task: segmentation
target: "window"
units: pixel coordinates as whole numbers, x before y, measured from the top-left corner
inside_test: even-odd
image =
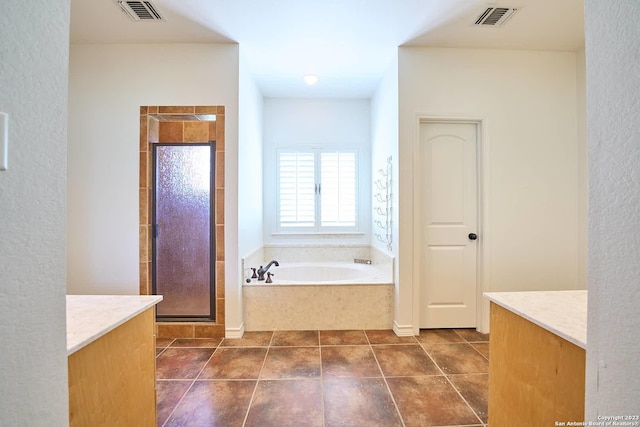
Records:
[[[316,149],[307,151],[279,150],[277,157],[278,195],[277,214],[278,228],[282,230],[313,231],[356,231],[358,226],[358,205],[357,201],[358,189],[357,150],[328,151]]]

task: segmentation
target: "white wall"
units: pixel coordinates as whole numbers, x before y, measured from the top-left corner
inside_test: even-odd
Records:
[[[239,73],[239,122],[238,145],[238,221],[238,255],[239,259],[263,246],[263,192],[262,179],[263,150],[262,146],[263,116],[263,98],[250,72],[241,51]],[[231,298],[229,294],[231,289],[226,292],[226,298],[236,301],[233,306],[227,303],[226,312],[226,317],[228,336],[239,336],[243,325],[242,290],[242,272],[238,271],[237,286],[233,291],[235,297]]]
[[[371,121],[370,101],[361,99],[296,99],[266,98],[264,102],[264,177],[265,181],[264,202],[264,244],[316,243],[321,244],[370,244],[370,227],[371,215],[369,198],[361,200],[359,213],[362,226],[362,234],[357,236],[334,238],[315,238],[306,234],[303,239],[281,236],[274,236],[275,230],[275,215],[276,192],[275,186],[268,186],[275,183],[275,175],[276,147],[293,147],[298,145],[307,147],[319,144],[356,147],[364,153],[365,158],[369,160],[371,144]],[[360,182],[361,194],[368,194],[371,174],[369,161],[359,165],[369,182]]]
[[[579,289],[587,289],[588,231],[588,160],[587,151],[586,94],[586,66],[585,51],[583,47],[576,53],[577,91],[577,110],[578,132],[577,149],[578,169],[577,189],[578,195],[577,201],[578,213],[578,266],[577,281]]]
[[[485,290],[500,291],[578,289],[578,185],[576,57],[575,53],[413,48],[402,48],[399,53],[400,202],[403,206],[412,206],[413,146],[416,133],[418,113],[447,117],[475,117],[485,119],[484,184],[483,206],[485,227],[480,233],[483,245]],[[400,293],[407,292],[412,287],[413,261],[412,237],[413,209],[403,208],[400,218]],[[482,321],[488,326],[488,312]]]
[[[587,84],[587,108],[589,159],[589,293],[586,378],[586,419],[594,421],[599,416],[640,415],[640,364],[636,361],[640,350],[639,332],[640,328],[640,232],[640,104],[637,99],[640,85],[640,29],[637,19],[640,14],[640,3],[628,0],[614,0],[606,2],[585,0]]]
[[[394,289],[394,329],[398,335],[412,335],[412,292],[400,292],[398,260],[399,236],[399,209],[398,186],[399,178],[398,140],[399,136],[398,121],[398,57],[395,55],[371,100],[372,144],[372,180],[379,178],[377,170],[386,168],[387,157],[392,156],[392,246],[391,254],[395,257],[394,264],[394,281],[397,285]],[[372,245],[385,252],[389,252],[386,244],[379,242],[375,235],[371,237]],[[372,224],[373,233],[378,232],[382,234],[383,230],[378,229]],[[374,214],[373,220],[380,218]]]
[[[69,100],[68,195],[68,292],[82,294],[139,294],[138,196],[139,164],[139,106],[144,105],[224,105],[226,122],[225,218],[230,221],[225,225],[227,262],[232,266],[237,252],[237,196],[238,46],[233,44],[127,44],[72,44],[70,55]]]
[[[67,95],[69,2],[64,0],[49,1],[39,0],[28,2],[10,0],[3,1],[0,20],[0,111],[9,114],[8,170],[0,172],[0,312],[0,338],[3,344],[0,354],[0,426],[63,426],[68,424],[68,403],[65,294],[66,287],[65,250],[65,178],[67,126]]]
[[[392,157],[392,195],[394,197],[392,209],[393,221],[392,238],[397,236],[397,214],[398,210],[397,206],[398,142],[398,70],[397,55],[393,60],[383,77],[371,100],[371,137],[372,141],[371,158],[372,180],[380,179],[379,169],[386,170],[388,156]],[[373,235],[372,245],[388,253],[387,244],[381,242]],[[383,230],[378,229],[373,225],[373,232],[384,234]],[[397,244],[392,243],[392,253],[397,253]],[[374,214],[374,220],[381,218]]]

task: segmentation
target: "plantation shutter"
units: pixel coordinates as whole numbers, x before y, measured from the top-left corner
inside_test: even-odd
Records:
[[[315,157],[313,152],[281,152],[279,154],[279,222],[281,227],[315,227]]]
[[[321,210],[321,227],[356,227],[356,202],[357,198],[356,189],[356,152],[322,152],[320,156]]]
[[[280,229],[292,229],[309,231],[354,230],[357,225],[357,151],[324,152],[319,150],[301,151],[291,151],[283,150],[278,152],[278,224]]]

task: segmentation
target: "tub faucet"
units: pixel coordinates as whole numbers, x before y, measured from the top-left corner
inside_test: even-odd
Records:
[[[278,261],[274,260],[271,260],[264,269],[261,265],[260,267],[257,271],[258,277],[258,281],[266,280],[264,276],[272,265],[275,264],[276,267],[280,266],[279,265]]]

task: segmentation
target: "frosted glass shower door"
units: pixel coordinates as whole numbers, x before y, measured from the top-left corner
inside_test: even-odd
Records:
[[[190,319],[197,318],[213,319],[215,314],[212,310],[213,291],[212,250],[213,235],[210,224],[212,200],[212,144],[187,144],[165,145],[158,144],[154,148],[154,194],[153,231],[154,265],[153,282],[154,294],[163,295],[163,301],[157,305],[157,317]]]

